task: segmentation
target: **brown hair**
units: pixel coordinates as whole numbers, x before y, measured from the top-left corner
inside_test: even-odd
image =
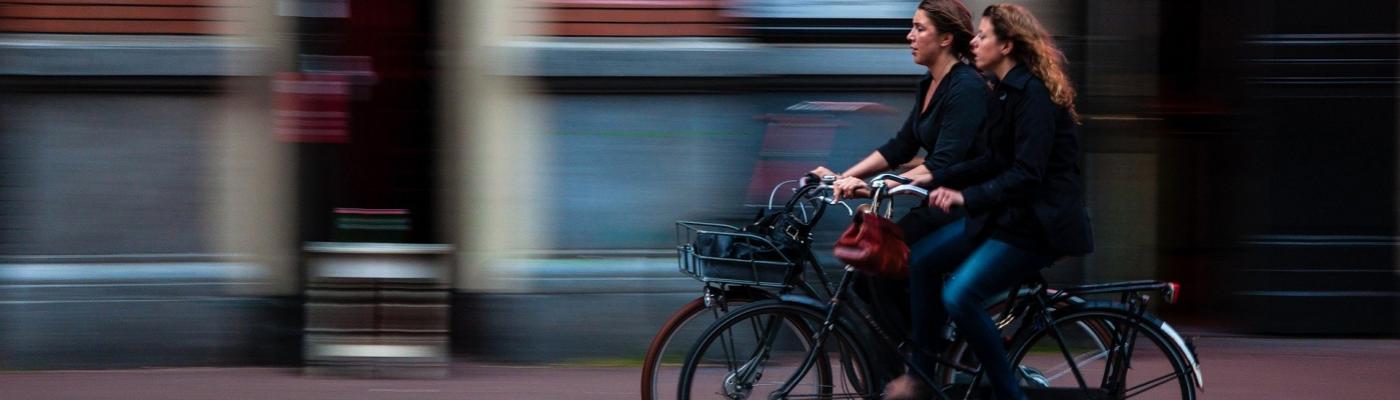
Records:
[[[1055,46],[1052,38],[1030,11],[1020,5],[1006,4],[994,4],[984,10],[983,17],[989,18],[997,39],[1013,43],[1011,57],[1024,64],[1029,68],[1032,74],[1044,81],[1054,103],[1066,109],[1076,123],[1080,123],[1080,117],[1075,108],[1074,103],[1076,92],[1064,70],[1065,61],[1063,53]]]
[[[951,53],[961,61],[966,62],[972,59],[970,43],[972,37],[973,26],[971,13],[961,1],[955,0],[922,0],[918,6],[932,21],[936,30],[940,33],[948,33],[953,35]]]

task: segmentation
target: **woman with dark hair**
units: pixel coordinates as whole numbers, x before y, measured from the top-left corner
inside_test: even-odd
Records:
[[[931,193],[927,203],[946,212],[961,207],[968,218],[947,225],[911,246],[910,290],[915,342],[942,350],[941,328],[949,315],[980,361],[998,400],[1019,400],[1025,398],[1010,367],[998,330],[983,309],[984,299],[1029,277],[1058,258],[1092,252],[1092,236],[1085,204],[1083,183],[1079,165],[1078,116],[1073,103],[1075,92],[1063,70],[1064,58],[1044,28],[1028,10],[1018,5],[998,4],[985,9],[971,45],[977,67],[995,78],[995,104],[985,125],[990,150],[986,157],[964,163],[989,171],[988,178],[961,190],[944,186]],[[905,374],[887,386],[887,399],[916,398],[922,391],[917,380]],[[916,353],[913,361],[925,372],[933,372],[934,364],[928,356]],[[953,276],[944,284],[940,277],[950,270]]]
[[[862,160],[839,174],[819,166],[811,172],[819,176],[838,176],[834,189],[836,198],[867,196],[869,188],[863,179],[888,170],[910,168],[901,175],[912,179],[917,186],[940,187],[948,176],[945,170],[952,165],[980,155],[987,146],[979,133],[989,105],[990,93],[982,76],[970,64],[973,21],[970,11],[958,0],[922,0],[915,11],[906,37],[914,63],[925,66],[928,70],[919,82],[916,101],[903,126],[894,137]],[[907,295],[908,283],[903,279],[862,276],[856,287],[860,296],[876,306],[877,314],[887,325],[902,330],[910,324]],[[910,243],[958,218],[919,204],[897,222],[905,241]],[[900,365],[884,365],[888,373],[898,373]],[[885,354],[882,358],[895,359],[894,354]],[[922,148],[927,156],[917,157]]]
[[[811,172],[817,175],[839,177],[833,186],[836,198],[867,196],[869,188],[863,179],[891,169],[911,168],[901,174],[912,179],[917,186],[938,187],[946,177],[944,170],[950,166],[976,156],[986,147],[979,134],[989,106],[990,95],[984,80],[975,68],[966,63],[971,60],[972,15],[959,0],[922,0],[914,13],[910,29],[906,36],[914,63],[927,67],[927,72],[919,82],[916,101],[904,124],[894,137],[861,161],[839,174],[820,166]],[[891,326],[906,327],[909,320],[905,293],[909,285],[902,279],[863,277],[859,285],[860,295],[877,306],[881,318]],[[957,218],[919,204],[898,221],[905,241],[912,242]],[[917,157],[922,148],[927,156]]]
[[[928,71],[919,82],[917,101],[903,126],[894,137],[861,161],[839,174],[825,167],[818,167],[811,172],[819,176],[838,176],[834,185],[836,198],[860,197],[869,192],[863,178],[903,166],[912,168],[901,174],[920,186],[935,187],[941,185],[945,168],[977,155],[982,146],[973,146],[987,112],[989,94],[984,81],[975,68],[965,63],[971,60],[972,15],[959,0],[922,0],[914,14],[911,28],[906,36],[915,63],[927,67]],[[952,220],[921,205],[907,215],[898,223],[905,231],[905,238],[912,240],[937,228],[930,220],[941,220],[943,224]],[[921,159],[917,155],[922,148],[928,154]]]

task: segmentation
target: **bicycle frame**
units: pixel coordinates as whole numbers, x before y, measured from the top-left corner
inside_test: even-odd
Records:
[[[1037,321],[1020,325],[1012,337],[1023,337],[1034,329],[1049,329],[1048,335],[1055,340],[1061,353],[1069,360],[1073,358],[1052,318],[1053,305],[1083,294],[1120,294],[1134,314],[1146,313],[1147,297],[1142,292],[1175,290],[1170,283],[1143,281],[1072,287],[1051,292],[1049,286],[1038,276],[1028,281],[1032,293],[1022,296],[1013,296],[1009,301],[1006,319],[998,323],[1001,328],[1015,320]],[[782,398],[792,391],[817,361],[831,333],[840,320],[850,321],[843,313],[854,312],[862,326],[876,333],[875,340],[886,348],[895,350],[904,364],[929,387],[940,388],[934,392],[939,398],[950,399],[947,387],[939,387],[932,378],[932,371],[922,371],[902,351],[909,342],[897,340],[881,326],[858,298],[848,295],[855,270],[847,266],[834,295],[824,303],[825,320],[814,334],[814,344],[799,367],[770,398]],[[1123,395],[1126,370],[1130,367],[1136,337],[1124,337],[1126,326],[1114,327],[1112,345],[1107,351],[1110,373],[1106,374],[1103,387],[1109,388],[1113,394]],[[940,355],[931,355],[935,362],[957,371],[975,375],[964,396],[969,396],[984,374],[980,368],[964,365]],[[1083,373],[1074,362],[1068,362],[1080,390],[1093,397]],[[760,347],[745,364],[764,361],[769,347],[765,345]],[[770,323],[760,336],[770,341],[776,325]],[[789,295],[783,299],[817,307],[822,304],[815,301],[798,301]],[[844,353],[841,360],[848,371],[851,362]],[[855,302],[849,311],[843,308],[842,303]],[[1012,292],[1017,294],[1021,289],[1019,284]],[[927,351],[916,347],[912,351]],[[1195,374],[1200,373],[1191,365]]]
[[[1012,337],[1027,337],[1037,329],[1044,329],[1057,344],[1081,390],[1087,395],[1093,396],[1076,360],[1067,347],[1052,314],[1056,310],[1051,306],[1085,295],[1120,294],[1119,304],[1125,304],[1131,314],[1141,317],[1146,314],[1150,297],[1142,292],[1158,291],[1170,302],[1175,302],[1177,287],[1174,283],[1139,281],[1077,286],[1052,291],[1042,277],[1037,276],[1013,287],[1004,319],[997,322],[998,328],[1004,328],[1016,320],[1035,322],[1021,324]],[[898,341],[883,328],[856,296],[846,296],[852,284],[852,276],[857,271],[847,265],[840,281],[823,305],[818,299],[795,296],[780,296],[784,300],[810,307],[826,315],[820,327],[816,327],[811,347],[796,371],[769,397],[773,399],[784,398],[791,393],[816,362],[833,330],[846,319],[840,313],[855,313],[860,324],[877,335],[872,339],[894,352],[913,374],[934,390],[940,399],[950,399],[945,391],[953,386],[939,388],[932,376],[932,371],[924,371],[903,352],[906,341]],[[1126,337],[1129,326],[1112,327],[1112,346],[1107,346],[1107,369],[1100,387],[1120,396],[1125,392],[1126,372],[1130,365],[1136,341],[1136,330],[1130,337]],[[1200,384],[1200,372],[1191,348],[1169,326],[1163,323],[1158,328],[1172,340],[1167,351],[1184,355],[1198,388]],[[970,397],[984,373],[981,368],[963,365],[940,354],[930,355],[936,363],[957,371],[975,375],[963,397]],[[765,325],[760,336],[764,342],[743,365],[756,365],[767,359],[780,316]],[[730,374],[728,382],[748,382],[757,371],[748,368]],[[844,370],[850,371],[850,357],[844,350],[841,355]],[[1022,284],[1032,288],[1030,296],[1019,296]],[[877,197],[885,192],[884,185],[873,185]],[[874,395],[874,381],[866,377],[871,391],[860,395]],[[847,301],[855,301],[850,311],[845,311],[841,305]],[[911,351],[929,353],[915,344]],[[1160,384],[1150,380],[1145,390]],[[806,256],[815,264],[808,247]],[[817,267],[818,275],[824,277],[824,272]],[[829,287],[829,281],[823,279],[823,286]]]

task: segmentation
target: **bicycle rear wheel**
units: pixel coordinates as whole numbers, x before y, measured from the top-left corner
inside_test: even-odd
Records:
[[[815,343],[812,336],[822,328],[825,314],[817,309],[777,300],[764,300],[735,310],[711,327],[696,345],[682,367],[678,391],[678,399],[767,399],[791,381],[791,390],[781,397],[788,399],[848,399],[877,398],[878,391],[871,388],[869,362],[845,326],[837,323],[824,339]]]
[[[1099,304],[1056,311],[1052,316],[1052,323],[1039,325],[1014,343],[1010,358],[1014,371],[1020,378],[1022,387],[1030,398],[1149,399],[1172,399],[1191,400],[1195,398],[1194,383],[1185,357],[1169,342],[1170,338],[1159,328],[1161,321],[1148,314],[1138,315],[1117,304]]]
[[[988,300],[985,307],[989,315],[1000,332],[1009,350],[1012,343],[1012,337],[1020,328],[1023,322],[1020,317],[1025,316],[1008,309],[1011,296],[1005,291]],[[979,367],[981,363],[974,357],[970,344],[963,338],[958,335],[948,347],[943,355],[948,359],[966,367],[975,369]],[[935,383],[941,386],[967,385],[971,383],[975,374],[956,370],[945,365],[939,364],[934,375]],[[1064,309],[1085,304],[1087,301],[1076,296],[1069,296],[1061,299],[1052,307],[1056,309]],[[1022,288],[1018,295],[1023,301],[1031,301],[1036,292],[1034,289],[1028,289]],[[1056,291],[1050,288],[1052,294]]]

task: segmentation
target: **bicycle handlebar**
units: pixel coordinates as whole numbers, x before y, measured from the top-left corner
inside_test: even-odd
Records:
[[[897,174],[885,173],[877,176],[871,179],[870,184],[873,187],[884,187],[884,180],[891,180],[899,183],[902,185],[907,185],[913,183],[912,179]]]
[[[883,173],[871,179],[869,184],[872,189],[876,191],[883,191],[883,194],[891,196],[906,195],[926,198],[930,192],[926,189],[912,184],[913,180],[910,178],[895,174],[889,173]],[[887,187],[886,180],[898,182],[900,185],[893,187]]]
[[[827,205],[833,205],[840,204],[845,208],[849,215],[854,216],[855,210],[847,203],[827,195],[833,189],[833,185],[838,178],[833,175],[828,175],[819,177],[811,173],[806,173],[798,181],[800,186],[796,190],[803,193],[807,198],[817,200]],[[803,189],[811,186],[813,190],[804,191]]]
[[[904,184],[887,190],[887,194],[891,196],[906,195],[927,198],[930,192],[927,189],[911,184]]]

